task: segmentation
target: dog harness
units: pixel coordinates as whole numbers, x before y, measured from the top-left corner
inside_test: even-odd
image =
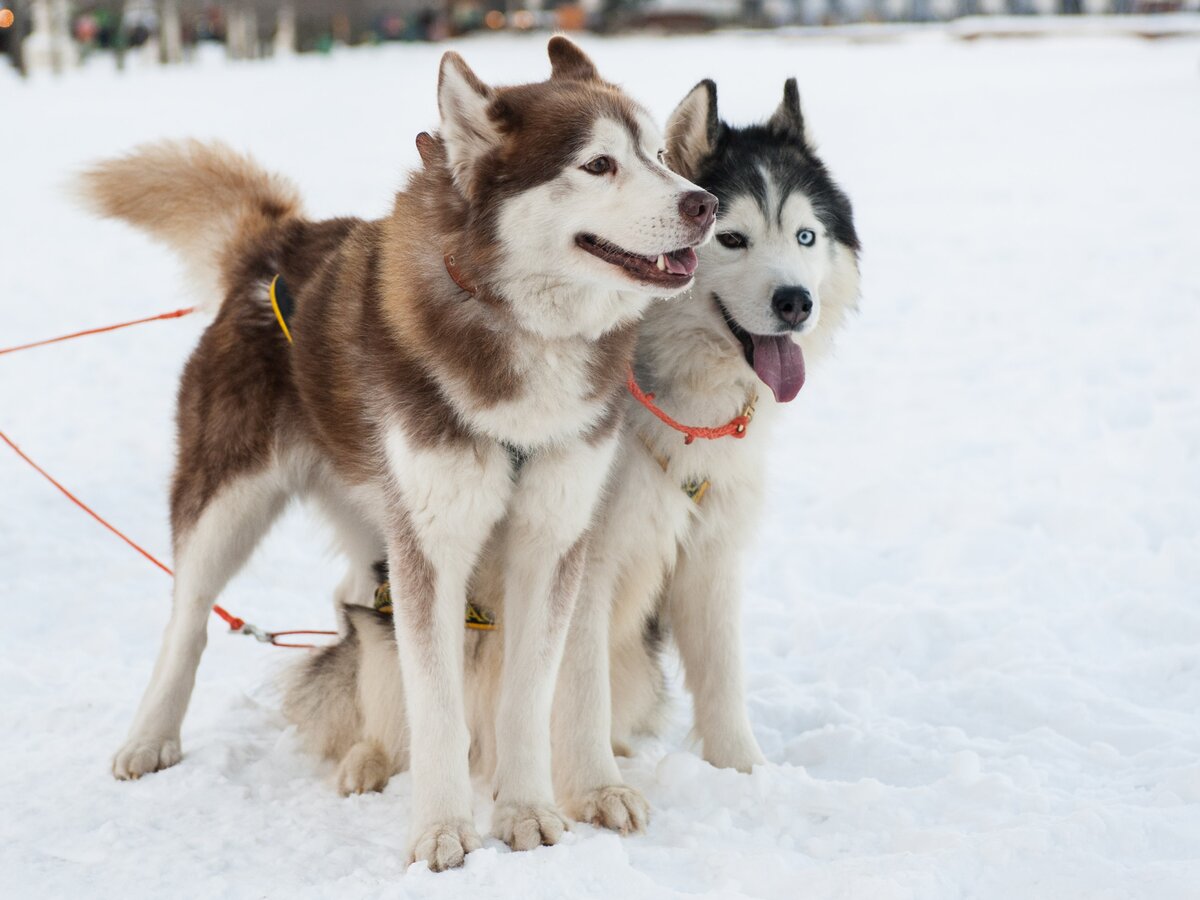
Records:
[[[466,624],[468,628],[477,631],[496,631],[496,616],[480,607],[475,605],[473,600],[468,599]],[[376,590],[376,600],[374,600],[374,608],[385,616],[391,616],[392,611],[391,600],[391,583],[385,580]],[[377,571],[382,564],[376,563]],[[388,568],[384,565],[384,575]]]
[[[277,274],[271,281],[268,293],[273,312],[283,334],[289,343],[294,342],[288,325],[295,310],[295,302],[281,276]],[[379,582],[374,595],[374,609],[382,614],[391,615],[393,611],[386,561],[375,563],[374,569]],[[468,599],[466,605],[465,626],[477,630],[497,630],[495,616]],[[529,454],[521,448],[507,444],[503,444],[515,473],[519,474]],[[452,257],[447,256],[448,268]]]
[[[691,478],[680,483],[680,488],[697,506],[701,505],[704,498],[711,485],[711,481],[706,478]],[[638,437],[643,446],[652,458],[658,463],[664,474],[668,473],[671,458],[658,453],[643,433],[639,430]],[[743,422],[743,433],[753,417],[758,397],[757,393],[752,392],[737,419]]]
[[[281,275],[277,274],[271,281],[268,292],[271,306],[278,324],[284,336],[289,343],[293,342],[289,325],[295,310],[295,301]],[[501,445],[507,453],[514,475],[518,475],[529,457],[529,452],[523,448],[502,441]],[[472,294],[474,290],[460,273],[456,275],[457,269],[452,268],[454,264],[454,257],[448,254],[445,258],[447,270],[460,288]]]

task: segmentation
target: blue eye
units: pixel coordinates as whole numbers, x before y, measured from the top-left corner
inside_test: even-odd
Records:
[[[811,246],[815,243],[816,237],[815,232],[810,229],[802,229],[797,233],[796,238],[800,245],[805,246]]]

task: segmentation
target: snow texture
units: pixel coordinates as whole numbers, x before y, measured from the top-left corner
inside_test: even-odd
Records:
[[[280,717],[276,676],[293,654],[227,635],[216,617],[185,730],[183,764],[135,783],[116,783],[107,770],[148,674],[168,609],[168,579],[73,508],[0,446],[0,722],[0,895],[7,897],[870,898],[1196,898],[1200,893],[1200,243],[1194,208],[1200,193],[1200,42],[1086,38],[963,43],[924,34],[880,45],[751,35],[584,40],[605,74],[629,87],[662,119],[700,77],[715,77],[724,114],[739,122],[768,115],[792,74],[828,161],[855,201],[864,245],[864,309],[785,417],[770,462],[770,502],[747,565],[745,624],[751,718],[769,763],[748,776],[704,765],[688,735],[689,702],[676,682],[673,725],[621,766],[654,806],[648,833],[627,839],[579,825],[561,846],[517,854],[491,839],[460,871],[437,875],[402,864],[411,782],[398,776],[383,795],[341,799]],[[61,183],[84,162],[160,136],[221,137],[299,181],[313,214],[381,215],[415,156],[414,134],[434,124],[437,46],[396,46],[265,63],[138,69],[119,77],[102,61],[66,78],[24,84],[0,72],[4,180],[0,188],[0,346],[182,306],[179,268],[168,253],[127,228],[90,219],[62,196]],[[169,552],[166,498],[176,377],[204,322],[189,318],[0,358],[0,427],[84,498],[162,555]],[[265,627],[328,627],[341,564],[309,512],[294,509],[224,596],[229,609]],[[469,40],[459,48],[484,79],[513,81],[545,76],[544,36]],[[478,825],[490,821],[489,789],[478,784]]]

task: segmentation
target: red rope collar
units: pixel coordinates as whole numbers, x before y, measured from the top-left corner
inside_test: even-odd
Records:
[[[633,397],[652,414],[669,427],[685,435],[684,444],[690,444],[697,438],[713,440],[729,436],[740,439],[745,437],[752,415],[752,410],[748,409],[720,427],[702,427],[685,425],[672,418],[654,403],[654,394],[645,392],[637,385],[632,366],[627,373],[626,386]]]
[[[654,403],[654,394],[647,394],[638,386],[631,366],[628,371],[626,384],[629,391],[636,400],[657,418],[669,427],[685,435],[685,444],[690,444],[697,438],[713,440],[728,436],[740,439],[745,437],[752,414],[752,408],[748,408],[725,424],[716,428],[683,425],[671,417]],[[469,295],[476,295],[477,287],[458,265],[454,254],[446,253],[443,259],[444,265],[449,276],[456,285]]]

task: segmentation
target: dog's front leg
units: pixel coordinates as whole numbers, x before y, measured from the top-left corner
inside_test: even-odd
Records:
[[[693,696],[696,731],[702,740],[704,760],[719,768],[735,768],[746,773],[765,760],[753,734],[746,709],[740,634],[740,550],[720,526],[720,514],[709,519],[710,525],[682,550],[667,593],[670,622],[684,665],[686,684]]]
[[[494,833],[516,850],[557,843],[567,825],[555,806],[551,773],[550,719],[558,668],[585,561],[587,531],[615,450],[616,438],[606,437],[595,443],[583,442],[537,455],[525,464],[505,529],[505,581],[504,662],[496,721],[497,761],[494,786],[495,792]]]
[[[498,446],[442,446],[426,449],[413,448],[398,430],[388,437],[389,464],[399,494],[391,515],[388,557],[395,626],[410,734],[410,763],[413,785],[410,861],[426,860],[434,872],[463,864],[465,854],[481,846],[474,825],[468,756],[470,743],[463,698],[463,623],[467,584],[486,539],[503,513],[512,489],[508,457]]]

